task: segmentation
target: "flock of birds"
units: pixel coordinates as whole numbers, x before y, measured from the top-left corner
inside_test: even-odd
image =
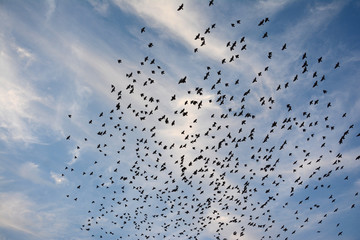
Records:
[[[189,76],[183,76],[178,81],[184,94],[180,96],[168,88],[169,96],[156,96],[156,89],[166,77],[166,69],[157,64],[158,60],[146,55],[139,65],[139,70],[127,73],[125,78],[128,82],[126,89],[120,89],[117,83],[111,85],[109,91],[114,99],[114,108],[99,113],[96,118],[88,122],[94,130],[94,135],[83,138],[84,145],[93,147],[99,154],[92,156],[86,167],[76,168],[76,164],[66,166],[62,175],[69,178],[82,175],[85,179],[79,184],[75,184],[66,197],[78,204],[89,205],[88,218],[81,228],[97,239],[199,239],[206,237],[217,239],[242,239],[248,232],[256,235],[256,239],[290,239],[304,228],[313,228],[314,233],[320,234],[324,231],[321,227],[329,215],[348,209],[355,209],[359,201],[358,192],[354,192],[346,209],[338,208],[336,200],[340,197],[328,180],[341,178],[340,184],[346,184],[352,179],[339,173],[344,169],[342,154],[333,152],[331,148],[343,143],[354,136],[354,125],[348,126],[336,142],[332,141],[335,128],[333,119],[346,117],[346,113],[338,113],[331,110],[332,105],[326,94],[325,74],[315,70],[318,64],[322,64],[323,57],[313,58],[306,53],[298,57],[301,61],[293,78],[286,82],[276,84],[270,96],[260,96],[256,102],[248,103],[250,98],[255,99],[263,76],[270,71],[273,56],[287,50],[287,43],[264,55],[269,64],[252,79],[228,79],[223,77],[224,68],[204,67],[204,78],[196,81]],[[275,100],[288,88],[302,88],[318,97],[302,105],[287,103],[283,106],[276,106]],[[231,54],[220,60],[219,66],[237,61],[250,44],[245,36],[236,41],[230,41],[225,45]],[[217,26],[213,24],[197,35],[193,41],[200,41],[199,47],[194,49],[194,55],[207,43],[205,37]],[[269,122],[266,118],[258,119],[265,111],[278,111],[286,117]],[[256,23],[260,32],[270,22],[270,18],[265,18]],[[334,227],[338,236],[344,235],[340,220]],[[242,24],[239,19],[228,26],[234,28]],[[258,37],[265,40],[270,34],[265,31]],[[341,64],[337,62],[330,71],[337,71]],[[176,11],[187,10],[182,3]],[[142,27],[139,34],[146,34],[146,28]],[[142,99],[137,102],[128,102],[134,98]],[[258,109],[250,112],[254,103]],[[147,43],[149,49],[155,44]],[[118,63],[121,67],[123,60],[119,59]],[[310,79],[311,85],[304,84]],[[72,119],[74,112],[67,116]],[[359,156],[350,161],[360,160]],[[70,135],[65,138],[71,142]],[[209,6],[215,3],[211,0]]]

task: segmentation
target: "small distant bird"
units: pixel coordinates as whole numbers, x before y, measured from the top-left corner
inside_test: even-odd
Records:
[[[141,28],[141,33],[144,33],[145,31],[145,27]]]
[[[187,76],[185,76],[185,77],[179,80],[178,84],[185,83],[186,83],[186,80]]]
[[[149,43],[148,46],[149,48],[153,47],[153,43]]]
[[[340,63],[338,62],[337,62],[334,68],[335,69],[339,67],[340,67]]]
[[[184,4],[183,3],[178,7],[177,11],[183,10]]]
[[[282,48],[282,50],[285,50],[286,48],[286,43],[285,43]]]
[[[120,59],[118,59],[117,62],[120,63],[123,61]]]
[[[71,116],[73,115],[68,115],[69,118],[73,117]]]
[[[214,5],[214,0],[210,0],[209,2],[209,6]]]

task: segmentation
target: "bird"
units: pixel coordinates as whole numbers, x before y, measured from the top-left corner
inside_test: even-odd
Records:
[[[183,3],[178,7],[177,11],[183,10],[184,8],[184,4]]]
[[[186,83],[186,80],[187,76],[186,76],[182,78],[181,78],[178,83],[178,84],[185,83]]]

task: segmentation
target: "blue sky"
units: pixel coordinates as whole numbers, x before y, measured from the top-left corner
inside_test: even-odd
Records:
[[[360,154],[360,100],[359,93],[360,32],[356,24],[360,21],[360,2],[348,0],[326,1],[245,1],[216,1],[210,7],[208,1],[128,1],[124,0],[82,1],[5,1],[0,1],[0,239],[112,239],[195,239],[287,239],[358,239],[360,209],[360,160],[355,160]],[[194,40],[198,32],[205,40],[205,45],[201,46],[203,40]],[[258,27],[259,22],[266,17],[271,20]],[[236,43],[233,51],[225,45]],[[184,10],[176,11],[183,2]],[[186,83],[177,83],[186,76]],[[345,140],[338,144],[345,132]],[[307,71],[303,73],[305,60]],[[98,133],[107,130],[101,137]]]

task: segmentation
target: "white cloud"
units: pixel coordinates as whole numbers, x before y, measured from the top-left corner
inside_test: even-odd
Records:
[[[35,58],[33,56],[33,54],[29,53],[31,52],[27,50],[18,46],[16,49],[17,53],[19,54],[20,58],[26,58],[31,59]]]
[[[109,7],[109,3],[108,0],[88,0],[95,10],[102,15],[106,15]]]
[[[43,184],[47,185],[52,184],[47,180],[46,180],[41,176],[42,174],[41,170],[39,169],[39,165],[36,164],[32,162],[26,162],[19,167],[18,173],[21,177],[31,181],[32,182],[38,184]]]
[[[289,43],[297,40],[298,44],[303,44],[308,41],[309,37],[313,37],[314,32],[323,31],[330,24],[332,19],[336,17],[346,5],[348,1],[332,1],[334,2],[319,3],[314,6],[309,6],[309,10],[306,17],[305,15],[300,22],[299,20],[295,26],[291,25],[288,29],[285,35],[285,39],[287,39]]]
[[[29,235],[29,239],[30,238],[44,239],[48,237],[52,238],[51,237],[54,232],[62,229],[66,225],[56,223],[63,222],[54,212],[44,212],[41,208],[22,193],[14,192],[9,192],[5,193],[0,193],[0,226],[4,228],[9,228],[16,231],[20,231],[24,233]]]
[[[256,7],[258,11],[260,11],[264,14],[273,14],[279,11],[284,8],[287,4],[291,2],[292,1],[286,0],[280,0],[276,1],[270,0],[259,0]]]
[[[62,174],[53,173],[55,172],[50,172],[51,176],[51,177],[55,182],[57,184],[62,184],[67,182],[67,179],[64,177],[60,175]]]
[[[56,1],[54,0],[47,0],[48,8],[47,12],[46,13],[46,20],[48,21],[52,16],[56,8]]]

